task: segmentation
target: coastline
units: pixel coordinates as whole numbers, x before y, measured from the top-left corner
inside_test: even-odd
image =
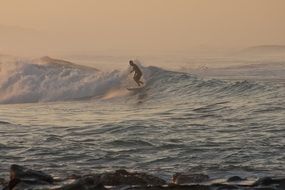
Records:
[[[244,189],[265,190],[265,189],[272,190],[281,190],[285,189],[285,177],[275,177],[249,178],[245,178],[238,176],[232,176],[226,179],[211,178],[207,175],[202,173],[193,173],[189,172],[185,173],[177,173],[173,174],[172,178],[167,180],[162,179],[159,177],[143,172],[129,172],[125,170],[117,170],[112,172],[96,173],[97,174],[92,173],[87,175],[79,175],[75,174],[64,178],[58,178],[46,173],[42,171],[35,170],[22,166],[14,164],[10,166],[10,180],[0,178],[0,189],[3,190],[76,190],[95,190],[99,189],[126,190],[142,190],[146,189],[151,190],[179,190],[183,189],[208,190]]]

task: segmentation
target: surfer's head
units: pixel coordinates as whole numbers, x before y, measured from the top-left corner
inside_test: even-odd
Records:
[[[134,64],[133,60],[130,60],[129,63],[132,67]]]

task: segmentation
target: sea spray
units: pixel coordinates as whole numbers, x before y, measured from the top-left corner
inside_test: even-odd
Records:
[[[127,79],[127,72],[121,72],[116,70],[111,72],[103,72],[91,67],[79,66],[71,63],[44,57],[44,58],[37,60],[17,60],[6,62],[2,62],[0,66],[1,67],[0,78],[0,103],[19,103],[30,102],[51,101],[68,100],[103,95],[113,89],[118,88],[124,83],[124,79]]]

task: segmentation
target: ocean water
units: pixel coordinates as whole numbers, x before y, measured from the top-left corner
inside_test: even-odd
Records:
[[[199,77],[189,73],[170,71],[156,67],[142,67],[146,84],[142,89],[135,91],[129,91],[125,88],[133,84],[128,75],[128,71],[118,71],[104,72],[86,67],[64,63],[52,63],[45,59],[32,62],[27,62],[20,60],[7,63],[1,63],[0,86],[0,177],[7,176],[10,164],[18,164],[45,171],[56,176],[60,176],[101,172],[118,169],[127,169],[131,171],[144,171],[168,178],[176,172],[190,172],[206,173],[211,176],[224,177],[231,175],[252,176],[275,176],[284,175],[285,165],[285,88],[284,82],[252,80],[229,80]]]

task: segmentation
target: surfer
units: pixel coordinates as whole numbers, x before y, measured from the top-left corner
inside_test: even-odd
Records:
[[[129,62],[130,66],[134,67],[133,68],[131,72],[129,73],[135,72],[134,75],[133,80],[134,78],[134,80],[138,85],[139,87],[141,84],[145,84],[141,81],[140,80],[141,76],[142,78],[142,72],[136,64],[131,60]]]

